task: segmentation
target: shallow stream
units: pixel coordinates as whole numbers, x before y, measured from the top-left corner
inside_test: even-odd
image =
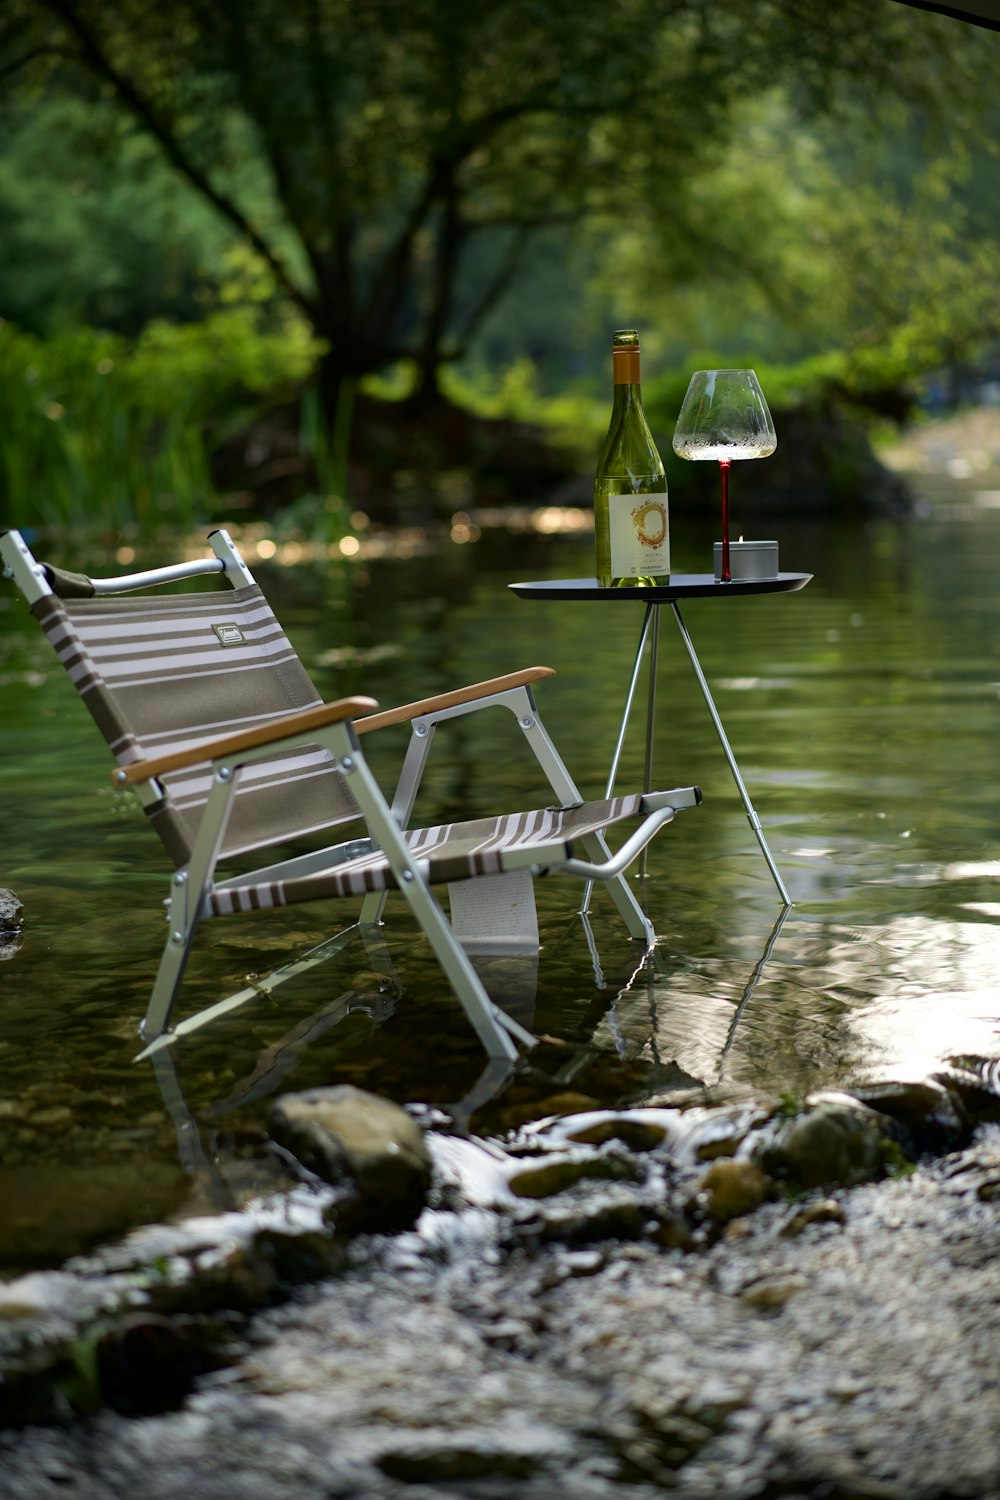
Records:
[[[1000,492],[975,479],[923,481],[919,517],[903,523],[777,526],[783,568],[816,575],[802,593],[688,604],[683,613],[793,905],[785,919],[669,614],[664,616],[659,658],[654,785],[701,784],[705,801],[658,837],[637,890],[660,934],[654,961],[642,969],[605,895],[595,893],[589,935],[575,915],[580,886],[555,878],[539,883],[540,964],[510,963],[491,977],[497,998],[548,1042],[498,1094],[472,1096],[486,1060],[405,912],[391,906],[385,931],[394,978],[360,946],[171,1048],[169,1068],[132,1061],[162,938],[167,866],[136,805],[111,787],[108,755],[43,637],[7,584],[0,593],[0,882],[24,903],[24,933],[0,946],[0,1274],[53,1263],[135,1225],[262,1191],[261,1146],[268,1097],[285,1090],[346,1081],[409,1104],[449,1108],[484,1135],[558,1111],[721,1085],[775,1095],[874,1077],[920,1077],[949,1055],[1000,1051],[1000,782],[996,768],[1000,708]],[[541,660],[559,673],[537,689],[538,708],[586,796],[602,793],[641,619],[640,605],[522,602],[505,588],[510,580],[590,574],[592,538],[553,530],[499,531],[458,523],[453,536],[349,560],[254,563],[254,569],[325,698],[364,690],[386,706]],[[427,823],[547,801],[508,715],[480,714],[438,734],[420,810]],[[317,906],[218,924],[201,936],[181,997],[182,1015],[228,993],[335,931],[341,913]],[[685,573],[709,569],[711,525],[674,534],[674,568]],[[643,739],[639,722],[625,747],[620,785],[641,784]],[[406,740],[401,733],[372,754],[390,784]],[[346,995],[352,1012],[332,1025]]]

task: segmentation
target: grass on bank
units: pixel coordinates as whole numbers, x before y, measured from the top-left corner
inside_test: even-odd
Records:
[[[166,527],[185,530],[227,514],[227,499],[216,492],[210,456],[228,439],[283,403],[297,402],[300,415],[297,440],[306,479],[287,511],[287,528],[340,535],[349,525],[346,462],[353,390],[332,435],[326,432],[313,382],[322,347],[294,315],[266,322],[257,307],[240,306],[217,311],[198,324],[150,323],[134,341],[100,330],[75,326],[43,340],[0,319],[0,396],[5,422],[0,444],[0,517],[5,525],[149,536]],[[448,367],[441,374],[444,396],[479,419],[505,418],[540,428],[563,458],[567,474],[589,472],[609,417],[610,374],[550,396],[541,392],[533,363],[523,359],[494,377],[470,377]],[[753,363],[773,410],[791,410],[857,378],[837,353],[788,366]],[[666,445],[692,369],[717,367],[717,355],[694,352],[684,368],[648,373],[642,388],[647,411],[657,440]],[[404,366],[361,383],[360,394],[387,402],[403,401],[412,391],[413,371]]]
[[[199,324],[150,323],[136,340],[84,327],[71,328],[45,340],[0,320],[0,406],[5,414],[0,449],[0,514],[5,525],[112,529],[150,534],[165,525],[183,528],[211,516],[217,504],[210,468],[211,449],[275,400],[288,399],[310,378],[320,351],[301,325],[289,319],[288,325],[264,330],[252,308],[222,309]]]

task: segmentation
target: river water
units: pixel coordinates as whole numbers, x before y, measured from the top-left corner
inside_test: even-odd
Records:
[[[610,1105],[677,1088],[743,1087],[780,1095],[872,1077],[920,1077],[950,1055],[1000,1050],[1000,782],[996,757],[1000,714],[1000,491],[972,478],[922,481],[918,516],[906,522],[778,525],[782,568],[815,575],[802,593],[689,603],[683,613],[793,905],[784,917],[670,616],[664,614],[658,676],[654,786],[699,783],[705,802],[660,834],[636,889],[660,934],[654,961],[642,969],[604,893],[595,892],[589,934],[575,915],[579,885],[555,878],[539,883],[540,964],[511,963],[491,975],[497,999],[550,1041],[471,1121],[484,1134],[585,1100]],[[410,1104],[445,1107],[470,1095],[485,1059],[405,912],[390,906],[386,934],[394,979],[358,947],[171,1048],[169,1068],[132,1061],[162,938],[166,867],[140,813],[110,786],[108,755],[36,626],[6,585],[0,601],[0,885],[14,890],[26,910],[22,938],[4,946],[0,974],[0,1273],[52,1263],[134,1225],[205,1206],[205,1163],[234,1203],[259,1191],[267,1098],[283,1090],[347,1081]],[[366,691],[386,706],[539,661],[558,670],[537,692],[539,708],[585,795],[601,795],[641,619],[640,605],[524,602],[505,587],[512,580],[589,574],[592,542],[545,514],[540,532],[456,526],[455,539],[415,539],[345,561],[264,560],[253,566],[324,697]],[[421,806],[425,822],[547,801],[508,715],[480,714],[439,732]],[[181,1014],[218,998],[335,931],[341,914],[318,906],[219,924],[202,934],[181,999]],[[675,570],[709,570],[711,524],[675,532]],[[626,743],[619,785],[640,785],[644,750],[640,723]],[[389,736],[372,754],[378,772],[390,780],[406,738]],[[328,1024],[347,995],[357,1008],[337,1025]]]

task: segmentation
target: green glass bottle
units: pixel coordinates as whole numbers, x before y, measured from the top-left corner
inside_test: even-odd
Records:
[[[597,583],[603,587],[650,586],[669,582],[669,535],[666,475],[644,413],[641,396],[639,340],[637,330],[619,330],[612,337],[614,400],[609,430],[597,464],[594,488],[594,509]]]

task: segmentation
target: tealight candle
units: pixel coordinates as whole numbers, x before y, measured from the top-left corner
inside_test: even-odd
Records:
[[[729,553],[731,581],[742,582],[774,580],[778,577],[778,545],[776,540],[746,541],[741,539],[729,543]],[[715,580],[720,582],[722,566],[722,542],[716,542],[713,547]]]

